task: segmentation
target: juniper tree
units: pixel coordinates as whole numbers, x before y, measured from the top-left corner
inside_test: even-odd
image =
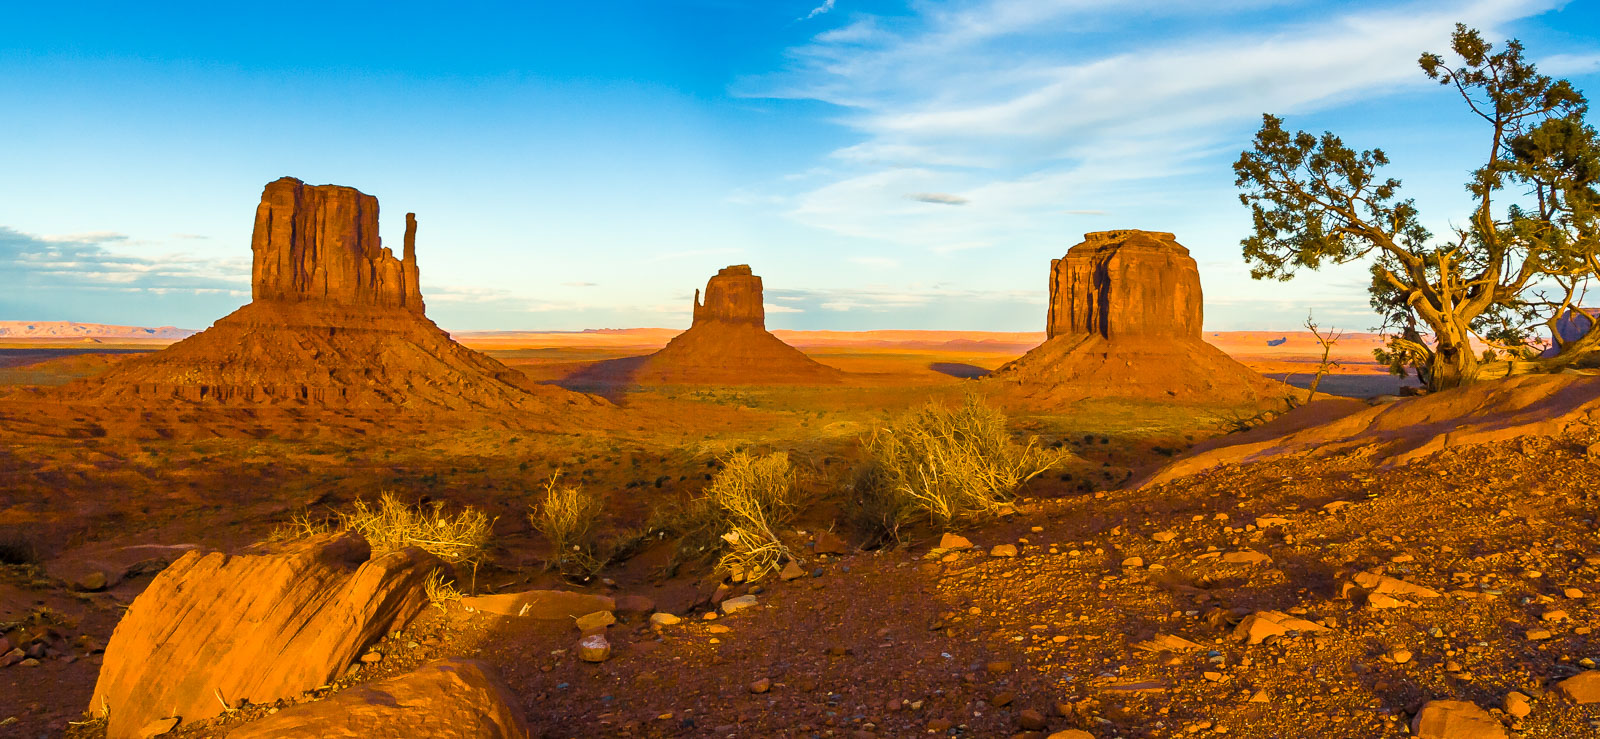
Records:
[[[1370,263],[1372,303],[1391,338],[1379,357],[1398,369],[1410,366],[1431,389],[1445,389],[1511,371],[1553,371],[1600,347],[1600,329],[1569,343],[1557,338],[1555,356],[1540,359],[1533,335],[1540,323],[1551,327],[1580,301],[1590,280],[1600,274],[1600,138],[1586,122],[1587,100],[1568,82],[1539,74],[1515,39],[1498,51],[1476,31],[1458,24],[1450,45],[1459,65],[1451,68],[1442,56],[1424,52],[1419,61],[1423,74],[1456,92],[1471,112],[1488,124],[1484,164],[1472,172],[1466,184],[1471,209],[1447,237],[1438,238],[1422,225],[1415,201],[1400,197],[1400,180],[1378,175],[1389,159],[1381,149],[1355,151],[1332,133],[1287,132],[1281,119],[1267,114],[1252,146],[1234,165],[1241,201],[1252,210],[1253,233],[1241,243],[1254,278],[1288,280],[1300,269],[1317,269],[1325,264]],[[1484,357],[1474,353],[1474,341],[1489,348]],[[1485,360],[1499,363],[1493,371],[1483,366]]]

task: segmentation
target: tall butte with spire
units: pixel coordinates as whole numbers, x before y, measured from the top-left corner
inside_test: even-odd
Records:
[[[732,265],[721,270],[707,282],[702,303],[700,290],[695,291],[692,326],[657,352],[645,358],[631,375],[634,381],[647,384],[789,384],[831,383],[844,379],[842,371],[820,364],[765,330],[762,279],[747,265]]]
[[[1090,232],[1061,259],[1052,260],[1046,342],[991,374],[992,382],[1011,384],[1021,395],[1049,406],[1100,397],[1178,401],[1187,403],[1244,405],[1274,402],[1284,393],[1281,387],[1202,340],[1203,302],[1197,263],[1171,233],[1133,230]]]
[[[415,214],[407,213],[403,254],[399,259],[379,241],[377,199],[353,188],[331,185],[313,186],[287,176],[266,185],[257,209],[252,240],[252,302],[217,321],[211,328],[153,354],[125,360],[102,375],[60,388],[62,400],[94,400],[109,406],[193,404],[235,406],[469,410],[514,408],[541,410],[601,405],[592,397],[536,383],[494,359],[456,343],[425,316],[417,263]]]

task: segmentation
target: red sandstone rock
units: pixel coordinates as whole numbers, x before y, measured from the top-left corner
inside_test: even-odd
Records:
[[[693,315],[693,325],[699,325],[707,321],[724,321],[740,323],[750,323],[764,327],[763,287],[760,276],[755,276],[748,265],[732,265],[721,270],[709,280],[705,292],[705,303],[700,302],[700,291],[696,291]]]
[[[265,703],[294,696],[332,681],[380,636],[409,622],[427,602],[422,583],[442,563],[420,549],[410,548],[373,557],[366,541],[352,532],[316,538],[274,553],[228,555],[216,552],[187,554],[160,573],[128,609],[110,639],[89,709],[93,713],[109,712],[108,738],[131,737],[152,720],[175,715],[189,723],[221,714],[224,704]]]
[[[253,301],[203,331],[157,353],[128,359],[102,375],[62,387],[58,395],[68,401],[91,401],[104,406],[171,405],[171,400],[212,405],[466,410],[515,408],[540,411],[602,405],[594,398],[534,382],[496,360],[459,345],[424,316],[418,284],[415,214],[407,214],[403,259],[396,259],[377,240],[377,199],[345,186],[308,186],[290,177],[268,184],[257,212],[254,236]]]
[[[1064,259],[1052,260],[1047,337],[1065,334],[1098,334],[1110,339],[1150,336],[1200,339],[1203,318],[1200,281],[1196,262],[1171,233],[1128,230],[1085,233],[1085,241],[1069,249]]]
[[[992,373],[993,382],[1008,383],[1023,397],[1038,405],[1059,406],[1090,398],[1128,398],[1231,405],[1264,405],[1277,402],[1285,390],[1201,340],[1202,295],[1195,261],[1170,233],[1121,230],[1085,234],[1085,241],[1071,248],[1064,258],[1052,261],[1046,343]]]
[[[412,737],[432,737],[440,739],[520,739],[530,734],[517,698],[486,662],[450,657],[397,677],[344,690],[325,700],[293,706],[228,733],[229,739],[408,739]]]
[[[694,320],[691,328],[673,339],[661,350],[645,358],[629,375],[632,381],[644,384],[737,384],[828,383],[841,381],[843,372],[819,363],[769,333],[764,326],[763,290],[761,278],[752,274],[748,265],[735,265],[722,270],[708,282],[703,305],[697,290],[694,306]]]
[[[395,259],[391,251],[380,246],[377,199],[353,188],[331,185],[309,186],[297,179],[286,177],[267,184],[257,211],[253,236],[252,298],[256,300],[315,301],[403,308],[420,314],[424,310],[417,279],[414,246],[416,226],[414,214],[408,214],[404,261]]]
[[[618,604],[611,597],[561,590],[533,590],[520,592],[465,597],[461,601],[462,606],[475,610],[498,615],[523,617],[539,620],[571,620],[596,612],[607,612],[615,610]]]

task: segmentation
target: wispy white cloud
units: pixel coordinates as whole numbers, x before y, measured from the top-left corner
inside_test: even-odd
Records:
[[[861,265],[882,268],[895,268],[900,266],[900,261],[886,257],[868,256],[853,256],[846,258],[848,262]]]
[[[1579,54],[1560,54],[1549,56],[1536,62],[1541,73],[1553,76],[1563,76],[1576,75],[1600,72],[1600,52]]]
[[[182,253],[154,255],[131,255],[114,249],[135,243],[125,234],[113,232],[96,232],[35,236],[0,226],[0,283],[25,292],[34,291],[42,293],[55,290],[136,292],[166,295],[175,293],[249,295],[249,259],[210,259]]]
[[[810,11],[802,20],[809,20],[825,14],[833,10],[837,0],[824,0],[824,2]]]
[[[849,236],[917,246],[940,253],[994,244],[1035,242],[1070,229],[1070,216],[1103,215],[1133,203],[1147,208],[1181,194],[1158,183],[1217,170],[1220,158],[1234,154],[1262,112],[1304,113],[1428,83],[1415,66],[1421,50],[1447,48],[1449,34],[1458,20],[1499,37],[1498,25],[1552,8],[1558,0],[1477,0],[1445,6],[1434,2],[1283,14],[1293,19],[1263,26],[1259,15],[1220,34],[1215,24],[1195,24],[1200,30],[1119,34],[1115,45],[1098,43],[1106,31],[1163,17],[1200,13],[1221,17],[1271,1],[1222,3],[1091,0],[975,0],[942,5],[914,3],[912,16],[861,16],[790,51],[791,65],[779,74],[743,81],[740,94],[821,101],[839,107],[838,122],[859,134],[859,140],[832,151],[820,182],[795,195],[788,214],[804,224]],[[923,198],[958,192],[964,207],[932,210],[918,203],[955,201]],[[1547,59],[1558,67],[1590,64],[1586,56]],[[1087,202],[1095,209],[1063,210],[1062,204]]]
[[[922,193],[914,193],[906,195],[907,199],[925,203],[945,205],[964,205],[971,201],[967,198],[947,193],[926,192]]]
[[[764,303],[763,307],[765,312],[769,314],[778,313],[803,313],[805,309],[784,305],[769,303]]]

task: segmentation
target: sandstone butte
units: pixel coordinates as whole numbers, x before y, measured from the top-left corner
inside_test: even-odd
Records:
[[[1256,405],[1275,401],[1284,393],[1281,387],[1202,340],[1203,301],[1197,263],[1171,233],[1136,230],[1090,232],[1061,259],[1052,260],[1046,342],[992,373],[990,381],[1006,384],[1036,404],[1049,406],[1093,398],[1130,398],[1204,404]]]
[[[496,360],[459,345],[425,316],[417,266],[415,214],[408,214],[403,253],[398,259],[378,239],[378,200],[353,188],[330,185],[312,186],[288,177],[267,184],[256,212],[253,236],[252,302],[221,319],[210,328],[151,355],[129,358],[101,375],[62,387],[56,397],[63,402],[166,407],[177,401],[194,404],[237,406],[441,409],[452,410],[517,408],[540,411],[601,405],[599,399],[536,383]]]
[[[733,265],[719,271],[706,285],[703,304],[698,289],[695,294],[692,326],[657,352],[643,359],[630,377],[641,384],[748,384],[831,383],[841,381],[845,373],[817,362],[773,335],[765,329],[762,279],[747,265]]]

